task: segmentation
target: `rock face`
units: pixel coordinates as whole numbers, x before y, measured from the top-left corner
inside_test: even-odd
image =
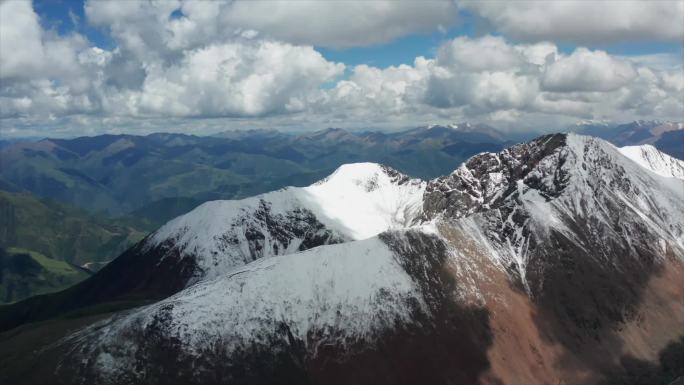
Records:
[[[424,204],[426,219],[440,216],[448,218],[461,218],[475,213],[498,208],[517,188],[517,182],[524,179],[535,169],[542,171],[538,163],[551,154],[560,147],[566,144],[566,136],[561,134],[543,136],[529,143],[516,145],[500,153],[482,153],[471,158],[450,175],[438,178],[429,182],[426,189]],[[563,187],[565,174],[554,175],[553,186],[539,186],[546,190],[539,190],[546,194],[555,194]],[[541,175],[534,174],[527,179],[527,184],[534,184]],[[545,174],[556,170],[544,169]]]
[[[156,252],[161,260],[193,261],[195,268],[178,293],[153,304],[118,314],[73,334],[61,342],[72,354],[52,370],[63,383],[136,384],[479,384],[594,384],[628,379],[636,367],[655,367],[660,350],[670,352],[653,375],[668,381],[682,369],[667,358],[684,348],[672,343],[684,330],[684,180],[662,177],[626,157],[615,147],[596,138],[559,134],[545,136],[498,153],[477,154],[448,176],[423,183],[378,165],[349,165],[317,184],[303,189],[287,189],[243,201],[209,203],[167,224],[140,246]]]

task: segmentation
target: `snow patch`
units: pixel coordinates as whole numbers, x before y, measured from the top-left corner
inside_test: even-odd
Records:
[[[133,328],[145,329],[159,327],[155,321],[164,317],[164,335],[179,337],[189,352],[202,347],[207,336],[224,341],[228,350],[270,338],[280,324],[287,325],[292,335],[308,344],[310,333],[317,334],[316,344],[323,344],[332,340],[343,343],[351,340],[370,340],[381,330],[402,322],[410,322],[411,313],[406,301],[411,298],[424,306],[419,289],[409,275],[404,271],[387,245],[377,237],[364,240],[316,248],[303,252],[276,258],[263,258],[216,279],[202,281],[165,300],[141,309],[101,331],[100,338],[95,345],[115,347],[122,343],[122,336]],[[105,355],[94,358],[99,362],[109,362],[110,358]],[[316,346],[306,346],[315,351]]]
[[[678,159],[670,156],[658,150],[653,145],[642,145],[638,146],[625,146],[618,149],[624,155],[644,168],[661,176],[672,178],[684,179],[684,161]]]

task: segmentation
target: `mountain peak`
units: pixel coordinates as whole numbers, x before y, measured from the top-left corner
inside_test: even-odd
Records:
[[[161,253],[187,258],[195,263],[194,276],[189,282],[202,278],[217,276],[259,258],[293,253],[324,244],[337,243],[345,240],[369,238],[388,229],[405,227],[415,222],[422,215],[422,198],[426,183],[418,179],[412,179],[388,167],[374,163],[355,163],[341,166],[328,177],[307,187],[290,187],[244,199],[206,202],[190,212],[171,221],[154,233],[147,244],[149,249],[164,249]]]
[[[470,158],[451,174],[428,182],[424,210],[427,217],[442,216],[458,218],[499,207],[511,199],[518,199],[522,192],[533,190],[544,200],[551,200],[561,195],[568,185],[575,191],[584,189],[595,190],[605,188],[631,195],[634,183],[652,183],[646,180],[624,182],[624,173],[628,171],[640,179],[643,173],[629,158],[643,167],[663,176],[677,177],[682,174],[682,162],[666,155],[651,146],[646,147],[638,146],[619,150],[612,144],[602,139],[570,133],[545,135],[529,142],[515,145],[498,153],[481,153]]]
[[[359,163],[351,163],[342,165],[335,170],[331,175],[313,185],[327,184],[332,183],[353,186],[351,185],[359,186],[363,185],[366,190],[370,192],[377,188],[381,184],[402,184],[411,182],[420,184],[420,180],[411,178],[390,167],[376,163],[368,162],[363,162]]]

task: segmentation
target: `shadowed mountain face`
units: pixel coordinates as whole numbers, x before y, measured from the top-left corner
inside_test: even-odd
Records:
[[[235,199],[269,191],[290,185],[308,185],[323,177],[344,163],[371,161],[386,164],[416,177],[433,177],[450,171],[468,157],[483,151],[499,151],[506,140],[496,130],[483,126],[464,125],[449,127],[433,126],[415,129],[402,133],[352,133],[339,129],[329,129],[309,134],[295,135],[259,130],[229,132],[213,137],[201,137],[178,134],[154,134],[146,136],[122,135],[106,135],[68,139],[47,139],[36,142],[17,142],[0,147],[0,188],[11,191],[24,191],[94,211],[104,211],[117,215],[134,211],[154,223],[161,224],[204,201],[216,199]],[[168,215],[160,217],[159,208]]]
[[[560,384],[643,383],[643,377],[669,382],[684,374],[677,343],[684,329],[684,181],[648,170],[602,139],[561,134],[544,136],[499,152],[474,156],[449,175],[425,182],[404,176],[391,168],[370,164],[347,165],[313,186],[281,190],[245,200],[207,203],[165,225],[90,279],[68,291],[0,308],[0,323],[5,330],[22,325],[1,335],[1,346],[50,346],[36,355],[15,352],[0,363],[6,380],[33,385],[52,375],[64,383],[139,384],[157,383],[310,384]],[[53,337],[43,337],[28,322],[77,310],[80,304],[99,306],[132,298],[156,301],[145,306],[84,321],[48,320],[41,329]]]

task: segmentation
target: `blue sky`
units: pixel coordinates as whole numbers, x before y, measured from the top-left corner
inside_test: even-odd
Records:
[[[34,9],[40,18],[40,21],[44,28],[56,31],[62,35],[74,32],[77,32],[84,35],[96,46],[107,49],[112,48],[114,44],[106,29],[101,27],[93,27],[87,22],[84,10],[84,0],[34,0]]]
[[[10,0],[0,3],[0,78],[0,134],[13,136],[50,134],[63,135],[170,130],[201,133],[227,129],[269,127],[304,130],[333,126],[387,129],[468,120],[510,129],[554,130],[582,120],[626,121],[636,119],[682,120],[684,113],[684,1],[520,1],[512,2],[351,0],[341,1],[211,1],[171,0],[166,1]]]

